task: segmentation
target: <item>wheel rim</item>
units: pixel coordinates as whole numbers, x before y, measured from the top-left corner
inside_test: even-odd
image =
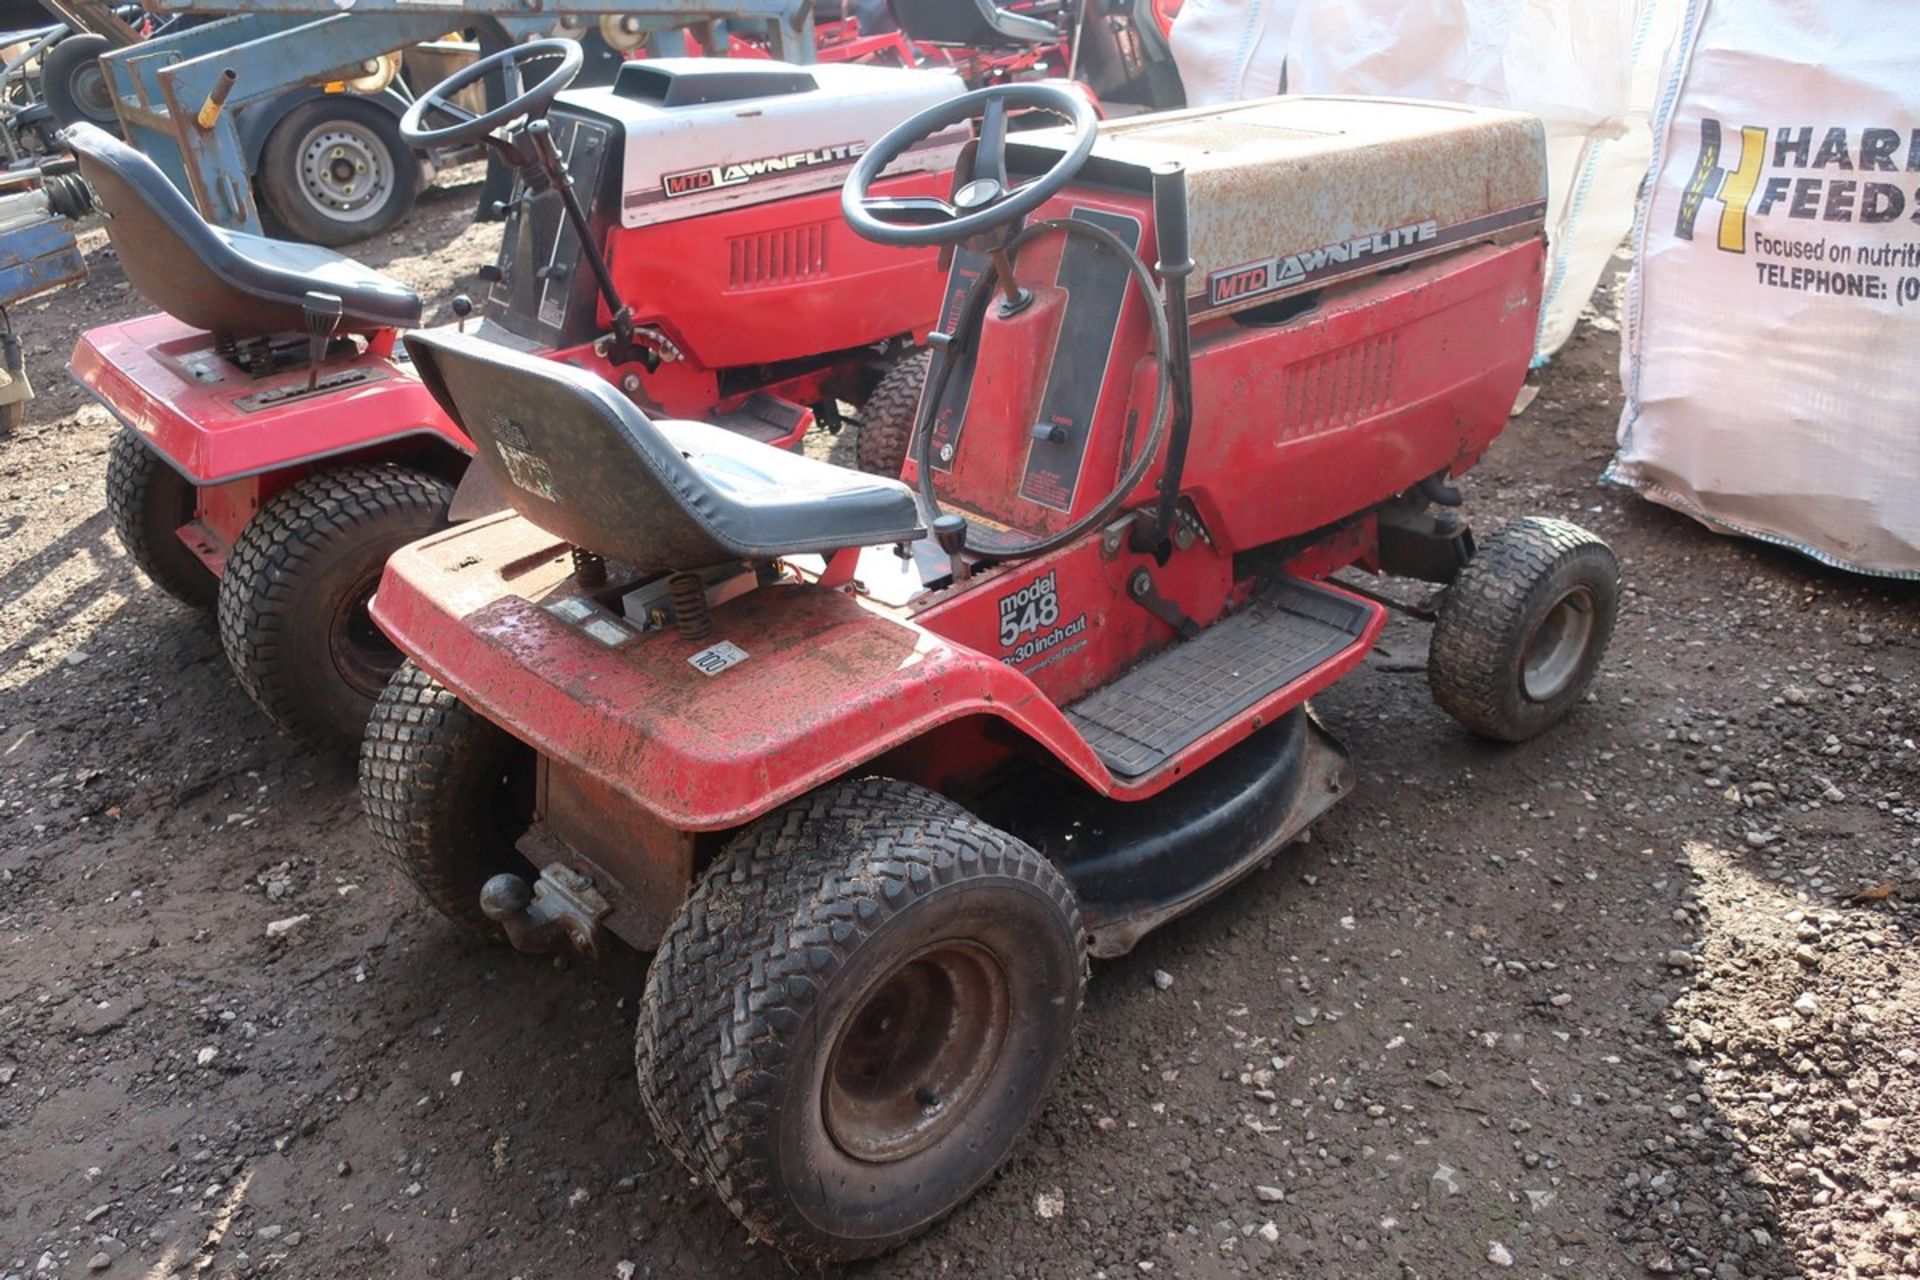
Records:
[[[355,121],[341,120],[319,125],[306,134],[299,148],[299,190],[309,205],[324,216],[337,221],[360,223],[375,217],[385,205],[395,186],[394,162],[386,145],[373,130]]]
[[[1550,701],[1571,685],[1580,670],[1594,631],[1596,612],[1594,597],[1588,588],[1579,587],[1560,597],[1548,611],[1529,638],[1524,654],[1521,676],[1522,690],[1529,699],[1536,702]]]
[[[69,78],[68,89],[76,105],[89,119],[117,124],[117,116],[106,76],[99,62],[95,60],[84,64]]]
[[[378,572],[366,577],[341,599],[329,629],[329,650],[334,668],[348,685],[370,699],[377,697],[400,664],[403,656],[372,619],[370,606],[378,581]]]
[[[883,977],[841,1029],[829,1059],[823,1090],[824,1125],[835,1144],[851,1158],[872,1162],[898,1161],[936,1144],[960,1123],[992,1074],[1005,1046],[1010,988],[1004,969],[991,952],[972,942],[949,941],[921,951]]]

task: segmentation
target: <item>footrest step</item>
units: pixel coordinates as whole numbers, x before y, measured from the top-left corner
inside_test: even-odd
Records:
[[[1375,607],[1307,581],[1289,578],[1267,585],[1238,613],[1158,655],[1065,709],[1067,716],[1115,776],[1132,778],[1152,772],[1191,744],[1348,648],[1364,632]]]
[[[707,421],[762,443],[772,444],[790,437],[803,423],[809,411],[804,407],[764,393],[756,393],[731,412],[708,415]]]

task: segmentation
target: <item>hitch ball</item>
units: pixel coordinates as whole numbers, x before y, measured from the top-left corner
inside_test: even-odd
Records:
[[[533,900],[533,889],[524,878],[509,872],[492,876],[483,886],[480,897],[480,909],[489,919],[504,926],[511,919],[523,916]]]
[[[547,866],[534,884],[510,872],[491,877],[482,887],[479,904],[484,915],[501,927],[516,950],[535,954],[569,951],[588,959],[599,958],[607,942],[602,922],[612,908],[587,877],[558,862]]]

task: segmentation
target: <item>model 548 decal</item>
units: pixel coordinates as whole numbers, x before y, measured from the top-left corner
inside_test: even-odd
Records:
[[[1017,665],[1049,651],[1087,630],[1087,619],[1084,613],[1064,626],[1058,625],[1061,611],[1057,585],[1057,571],[1049,571],[1046,575],[998,599],[1000,648],[1008,651],[1001,660],[1008,665]]]
[[[663,193],[670,199],[722,188],[745,184],[761,178],[819,167],[852,163],[868,149],[865,142],[849,142],[820,148],[698,168],[662,175]]]

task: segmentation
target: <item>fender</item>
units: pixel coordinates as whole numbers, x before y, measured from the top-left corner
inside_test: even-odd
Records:
[[[346,383],[308,396],[306,365],[260,378],[250,378],[217,353],[210,335],[161,313],[86,330],[79,338],[69,364],[70,375],[124,425],[141,435],[164,460],[197,487],[302,468],[320,460],[406,442],[409,449],[443,453],[461,469],[474,450],[471,441],[449,420],[406,363],[394,361],[378,341],[355,361],[337,360],[326,365],[326,376]]]
[[[569,619],[542,606],[565,595],[573,565],[566,545],[514,514],[485,517],[403,548],[390,559],[371,612],[400,648],[484,717],[681,831],[719,831],[739,826],[942,725],[980,715],[1006,721],[1099,793],[1113,788],[1107,770],[1061,712],[1019,671],[829,587],[792,582],[758,588],[715,607],[709,636],[688,640],[670,629],[643,635],[611,612]],[[747,656],[710,676],[690,660],[731,637]]]

